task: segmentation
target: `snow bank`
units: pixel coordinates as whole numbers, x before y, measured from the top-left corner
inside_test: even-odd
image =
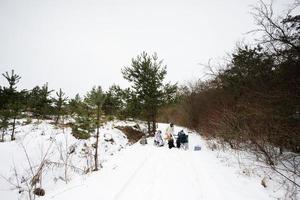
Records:
[[[30,179],[37,171],[43,160],[45,162],[40,183],[36,185],[46,190],[46,195],[50,191],[67,183],[77,177],[85,178],[79,175],[85,174],[93,166],[93,144],[96,139],[92,137],[88,140],[78,140],[71,135],[71,128],[60,129],[52,125],[47,121],[42,121],[39,123],[35,122],[34,123],[22,126],[18,126],[16,130],[16,140],[0,143],[0,158],[1,162],[0,169],[0,193],[1,199],[9,200],[22,199],[28,199],[28,193],[27,191],[30,187],[26,184],[30,184]],[[128,142],[125,135],[120,131],[114,128],[114,123],[111,122],[104,125],[100,130],[99,158],[101,163],[103,163],[126,146]],[[34,171],[32,172],[30,168]]]

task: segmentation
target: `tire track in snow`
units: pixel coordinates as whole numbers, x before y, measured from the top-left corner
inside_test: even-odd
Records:
[[[123,185],[119,191],[114,195],[113,200],[117,200],[120,199],[120,198],[125,191],[135,179],[137,175],[143,168],[148,161],[150,157],[150,153],[147,154],[147,155],[141,163],[134,171],[129,177],[127,180]]]
[[[203,188],[201,184],[201,182],[199,178],[200,177],[198,172],[197,172],[196,168],[192,162],[191,159],[192,161],[190,154],[193,152],[188,151],[186,152],[179,152],[179,156],[180,158],[183,162],[185,166],[186,170],[191,171],[195,175],[189,177],[191,180],[195,188],[200,189],[198,190],[197,191],[195,195],[197,200],[198,199],[203,199]],[[184,154],[186,155],[183,155]]]

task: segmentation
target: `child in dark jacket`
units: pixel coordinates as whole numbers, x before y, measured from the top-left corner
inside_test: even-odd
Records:
[[[185,134],[183,130],[181,130],[178,134],[178,136],[176,140],[176,147],[179,148],[182,146],[184,146],[185,150],[187,148],[188,140],[188,135]]]

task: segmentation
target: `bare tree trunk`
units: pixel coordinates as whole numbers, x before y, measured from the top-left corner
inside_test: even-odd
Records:
[[[98,171],[98,150],[99,134],[99,128],[100,112],[100,107],[98,104],[97,111],[97,129],[96,138],[95,153],[94,160],[95,158],[95,169],[93,170]]]
[[[68,154],[66,158],[64,165],[65,164],[65,166],[63,167],[65,167],[64,171],[65,181],[67,185],[68,181]]]
[[[156,131],[156,121],[157,120],[153,119],[152,124],[152,134],[154,135]]]
[[[60,117],[60,114],[58,114],[56,118],[55,125],[57,125]]]
[[[4,138],[5,130],[4,128],[2,132],[2,137],[1,142],[4,142]]]
[[[14,134],[15,130],[16,116],[14,116],[13,123],[13,127],[11,137],[11,141],[15,140]]]
[[[61,116],[61,114],[62,106],[60,105],[58,106],[58,110],[57,117],[55,123],[57,125]]]
[[[148,132],[150,135],[151,133],[151,129],[150,122],[151,121],[147,120]]]

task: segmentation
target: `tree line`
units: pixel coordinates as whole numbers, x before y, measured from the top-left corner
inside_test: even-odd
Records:
[[[131,87],[123,89],[117,85],[112,85],[105,93],[100,86],[94,87],[81,97],[78,93],[74,98],[69,99],[61,89],[55,91],[48,88],[48,82],[42,86],[37,86],[29,90],[24,89],[22,90],[18,89],[20,84],[21,76],[12,71],[3,73],[1,76],[7,80],[7,86],[0,86],[0,127],[2,134],[1,140],[4,141],[4,135],[9,133],[11,136],[11,140],[15,140],[15,132],[16,120],[21,118],[36,119],[51,119],[55,125],[59,125],[62,121],[63,117],[70,117],[74,120],[70,124],[74,136],[81,139],[88,139],[96,129],[99,134],[99,127],[103,121],[116,117],[120,119],[141,119],[148,122],[148,133],[154,133],[156,128],[156,122],[158,111],[162,106],[175,101],[176,97],[177,85],[169,83],[164,83],[165,76],[167,73],[166,67],[156,54],[150,55],[145,52],[132,59],[131,66],[123,68],[122,73],[125,79],[132,83]]]
[[[161,110],[160,121],[172,121],[199,131],[203,135],[209,138],[215,138],[221,142],[229,145],[235,149],[242,149],[254,152],[267,163],[272,166],[276,165],[285,151],[300,154],[300,28],[300,15],[293,15],[293,9],[289,10],[285,16],[275,16],[271,5],[262,2],[257,6],[253,7],[253,15],[258,28],[250,33],[260,33],[256,40],[255,44],[239,44],[233,53],[228,56],[226,63],[217,68],[211,64],[206,65],[211,78],[205,81],[196,81],[184,86],[180,90],[180,101],[176,105],[168,106]],[[294,9],[300,4],[296,3]]]
[[[259,33],[254,44],[239,44],[236,48],[226,59],[225,64],[219,64],[215,66],[209,63],[206,67],[210,78],[206,80],[198,80],[180,87],[178,92],[179,96],[177,103],[165,107],[160,110],[159,121],[173,122],[197,131],[207,139],[209,146],[212,150],[229,148],[237,152],[237,158],[240,163],[239,151],[246,152],[253,156],[254,163],[261,163],[282,178],[282,185],[287,188],[287,194],[291,199],[299,190],[300,186],[297,181],[300,176],[300,162],[299,158],[300,152],[300,15],[293,14],[294,9],[299,7],[299,0],[295,2],[284,16],[275,16],[271,6],[261,1],[258,5],[253,7],[252,13],[256,22],[257,28],[248,34]]]

